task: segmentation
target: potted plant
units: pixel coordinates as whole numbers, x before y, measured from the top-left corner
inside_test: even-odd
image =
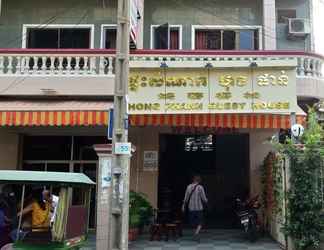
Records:
[[[140,215],[135,213],[130,213],[129,218],[129,241],[135,241],[137,238],[139,230],[140,220]]]
[[[129,205],[130,203],[129,213],[130,237],[137,239],[136,238],[138,233],[143,231],[145,225],[148,225],[153,215],[153,209],[144,194],[142,194],[131,191],[130,194],[130,198]]]

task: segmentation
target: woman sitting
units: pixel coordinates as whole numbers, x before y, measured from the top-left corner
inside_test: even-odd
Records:
[[[51,204],[47,201],[43,199],[42,190],[35,190],[32,195],[33,197],[32,203],[25,207],[21,213],[18,213],[18,216],[24,216],[30,214],[31,214],[31,223],[32,229],[39,229],[43,228],[43,229],[47,228],[47,230],[50,226],[50,221],[51,217],[50,216]]]

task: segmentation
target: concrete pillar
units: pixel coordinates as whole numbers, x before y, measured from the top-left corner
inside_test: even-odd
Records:
[[[105,250],[109,249],[109,241],[108,237],[110,228],[109,224],[110,224],[111,207],[112,183],[112,165],[113,160],[112,155],[112,145],[108,144],[102,144],[100,145],[94,145],[94,148],[99,158],[98,176],[97,185],[97,214],[96,237],[96,250]]]
[[[263,0],[263,48],[266,50],[276,50],[276,41],[277,37],[276,32],[276,0]]]

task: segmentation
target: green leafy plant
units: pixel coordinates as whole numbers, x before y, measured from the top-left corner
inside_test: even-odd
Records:
[[[129,210],[129,214],[130,222],[129,220],[130,227],[140,227],[145,225],[149,223],[151,218],[153,215],[153,209],[149,202],[145,196],[144,194],[131,191],[130,193],[129,202],[130,205]]]
[[[293,239],[296,249],[303,250],[309,247],[318,247],[320,242],[320,236],[324,229],[321,218],[322,202],[322,190],[319,189],[318,176],[323,166],[324,158],[324,146],[323,142],[324,132],[316,119],[316,114],[314,110],[310,109],[307,126],[303,137],[300,143],[296,145],[292,140],[288,139],[286,144],[277,144],[276,146],[283,155],[287,156],[290,162],[290,188],[287,195],[288,199],[288,209],[287,222],[284,228],[284,233]]]

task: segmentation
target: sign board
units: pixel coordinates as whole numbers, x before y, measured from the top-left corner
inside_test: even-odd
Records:
[[[112,158],[104,158],[100,161],[101,177],[101,187],[103,188],[107,188],[111,186],[112,178]]]
[[[158,169],[158,151],[144,151],[143,164],[143,170],[146,171],[154,171]]]
[[[120,155],[131,155],[131,143],[115,143],[115,154]]]
[[[295,68],[278,68],[234,69],[230,70],[226,69],[192,69],[188,70],[180,69],[137,69],[132,71],[129,80],[129,101],[128,108],[129,114],[173,114],[206,113],[268,113],[289,114],[297,110],[296,84],[296,77]]]

